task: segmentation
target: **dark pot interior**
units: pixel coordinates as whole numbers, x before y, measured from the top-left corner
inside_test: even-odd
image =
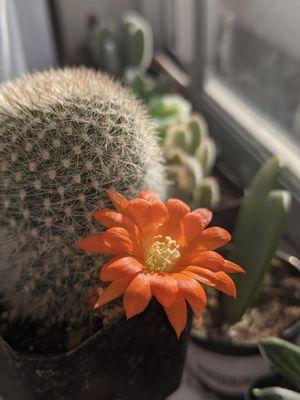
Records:
[[[0,394],[7,400],[111,400],[115,399],[134,400],[162,400],[179,387],[190,328],[191,318],[179,341],[162,308],[156,301],[152,301],[147,310],[141,314],[127,321],[124,316],[113,324],[101,330],[74,350],[67,353],[54,356],[26,355],[16,352],[0,338],[0,367],[1,371]]]

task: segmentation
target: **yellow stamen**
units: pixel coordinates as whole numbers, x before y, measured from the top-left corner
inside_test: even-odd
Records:
[[[163,237],[160,235],[154,238],[155,240],[154,242],[148,250],[145,257],[145,262],[146,266],[150,271],[163,272],[170,270],[174,266],[176,262],[180,257],[179,246],[177,242],[169,236]]]

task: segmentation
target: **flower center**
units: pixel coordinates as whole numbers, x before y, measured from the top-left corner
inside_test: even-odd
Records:
[[[145,257],[145,262],[146,266],[150,271],[163,272],[170,270],[174,266],[176,262],[180,257],[179,246],[177,242],[169,236],[163,237],[160,235],[154,238],[155,240],[154,242],[148,250]]]

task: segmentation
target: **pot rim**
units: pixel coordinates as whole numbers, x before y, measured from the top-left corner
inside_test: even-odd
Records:
[[[238,344],[220,340],[217,341],[212,339],[207,338],[201,335],[193,328],[191,331],[191,340],[196,344],[216,353],[220,353],[228,355],[244,356],[249,355],[255,355],[260,354],[257,343],[250,343]],[[286,329],[281,333],[280,337],[287,340],[292,340],[299,334],[300,330],[300,321],[298,321]],[[293,264],[289,261],[289,257],[294,257],[280,250],[276,254],[276,258],[282,261],[290,267],[294,269],[300,273],[300,269],[297,265]]]

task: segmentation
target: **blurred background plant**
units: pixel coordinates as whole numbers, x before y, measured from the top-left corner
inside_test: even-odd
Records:
[[[193,105],[178,93],[165,94],[170,90],[173,82],[172,78],[152,75],[148,71],[153,59],[153,34],[151,26],[142,16],[135,12],[129,11],[122,16],[119,25],[110,22],[101,24],[95,21],[90,25],[88,45],[93,62],[96,67],[119,79],[133,90],[138,97],[144,101],[155,126],[164,148],[171,178],[175,181],[173,195],[181,196],[193,206],[203,206],[211,208],[217,205],[220,199],[220,189],[216,178],[209,176],[215,164],[217,152],[215,143],[209,135],[206,123],[201,115],[191,115]]]
[[[175,195],[185,199],[194,207],[204,207],[211,208],[217,205],[220,199],[220,190],[218,182],[216,178],[210,176],[216,161],[217,151],[215,143],[208,133],[208,128],[206,123],[202,116],[198,114],[192,114],[179,123],[171,125],[167,128],[164,143],[164,148],[169,171],[171,176],[175,182],[173,189]]]
[[[88,44],[94,65],[103,71],[126,82],[128,78],[132,82],[132,77],[145,73],[151,64],[153,56],[153,33],[150,24],[142,16],[137,13],[132,11],[127,11],[121,18],[120,24],[116,25],[110,22],[101,24],[95,21],[90,27]]]
[[[263,357],[270,362],[273,367],[277,371],[289,381],[287,382],[294,386],[296,391],[276,386],[272,387],[259,388],[255,388],[251,391],[256,399],[267,400],[300,400],[300,347],[282,339],[276,338],[268,338],[259,342],[259,348]]]
[[[135,11],[128,11],[122,15],[119,25],[109,21],[104,23],[100,23],[93,19],[89,24],[88,41],[88,47],[93,65],[112,76],[120,80],[128,86],[130,86],[137,96],[147,103],[154,97],[162,95],[169,89],[173,82],[171,78],[165,77],[155,77],[147,72],[153,61],[153,43],[154,41],[152,28],[148,21]]]

